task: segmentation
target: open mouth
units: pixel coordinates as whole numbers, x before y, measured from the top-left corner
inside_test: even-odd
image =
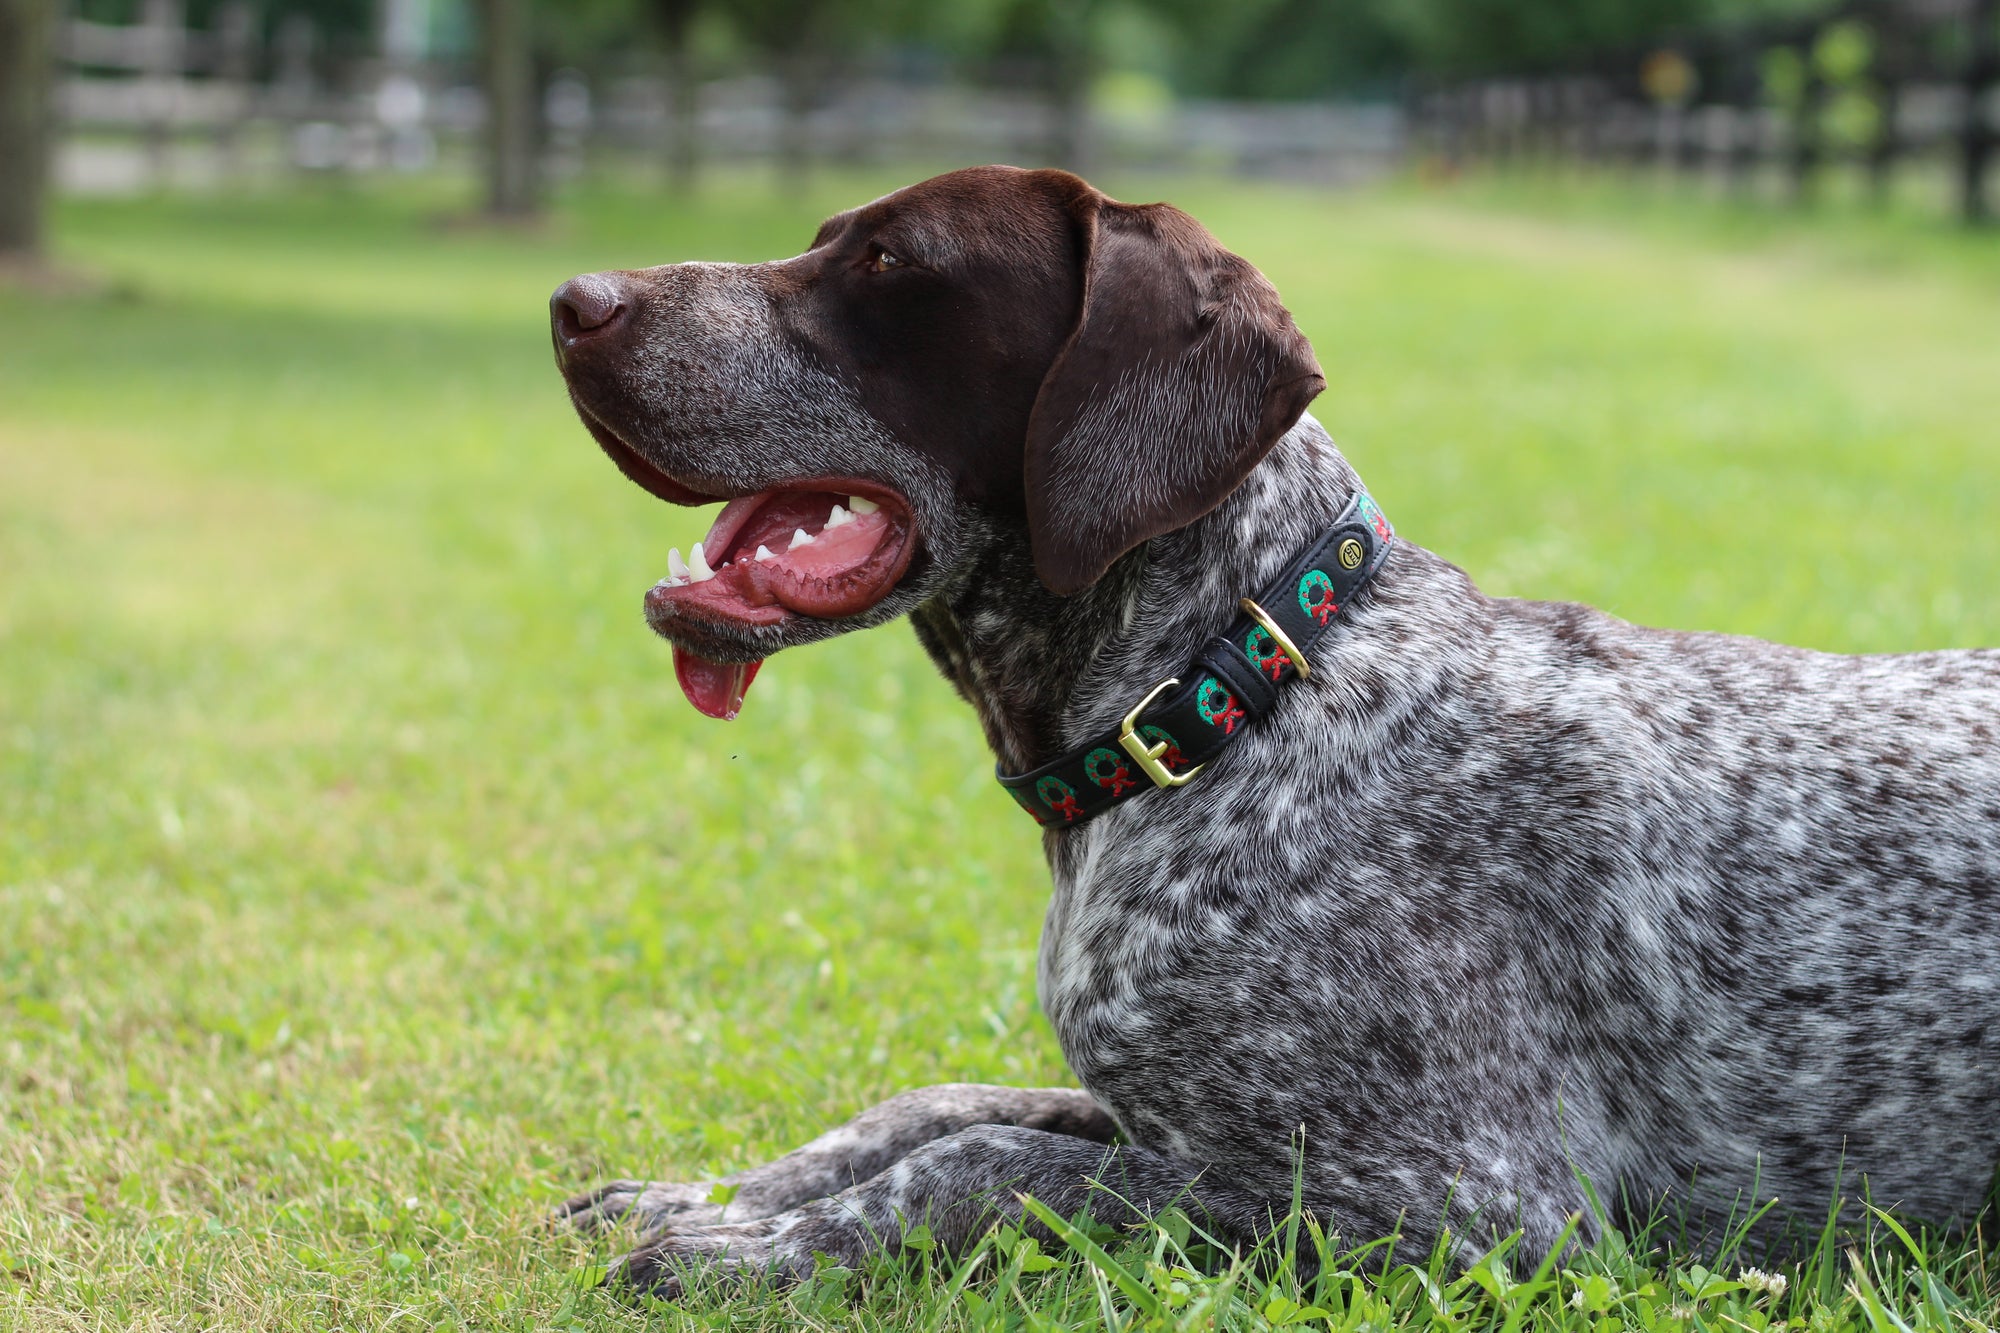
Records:
[[[716,641],[719,651],[736,657],[745,631],[775,627],[798,615],[828,620],[860,615],[886,598],[906,573],[915,545],[909,509],[902,497],[871,482],[823,479],[800,486],[775,488],[729,501],[684,560],[677,547],[669,556],[669,573],[645,597],[647,620],[656,631],[673,638],[676,676],[690,702],[709,717],[734,718],[761,662],[716,660],[686,646],[686,640]]]
[[[728,499],[704,538],[683,558],[677,547],[670,554],[668,575],[648,591],[644,603],[649,626],[673,642],[676,679],[693,706],[710,717],[735,718],[762,662],[753,644],[770,642],[772,630],[799,616],[829,621],[862,614],[889,596],[907,572],[917,545],[910,507],[902,495],[880,484],[855,478],[815,478],[731,499],[671,477],[632,447],[573,394],[585,426],[629,479],[653,495],[676,505],[695,506]]]

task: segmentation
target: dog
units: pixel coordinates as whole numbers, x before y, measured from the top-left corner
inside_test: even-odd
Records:
[[[569,1202],[562,1215],[586,1229],[635,1221],[643,1241],[616,1269],[627,1281],[672,1296],[689,1269],[805,1275],[819,1253],[852,1265],[922,1221],[945,1249],[964,1251],[998,1220],[1023,1223],[1020,1195],[1117,1224],[1178,1203],[1234,1239],[1263,1235],[1295,1197],[1345,1243],[1390,1236],[1470,1262],[1509,1235],[1526,1264],[1672,1205],[1709,1230],[1775,1199],[1759,1227],[1855,1191],[1941,1225],[1977,1214],[2000,1152],[2000,651],[1842,657],[1734,637],[1638,628],[1583,606],[1488,598],[1457,567],[1380,526],[1380,572],[1353,591],[1282,686],[1191,779],[1134,732],[1136,709],[1360,501],[1361,479],[1306,408],[1326,381],[1270,282],[1172,206],[1119,204],[1066,172],[988,167],[940,175],[829,219],[799,257],[754,265],[687,263],[572,278],[551,299],[556,356],[580,419],[629,479],[674,505],[727,501],[704,543],[645,596],[648,624],[673,644],[679,683],[703,712],[732,717],[769,654],[908,615],[925,650],[976,711],[1003,775],[1031,774],[1108,727],[1151,778],[1084,820],[1029,791],[1055,886],[1039,955],[1038,994],[1082,1090],[945,1085],[901,1094],[777,1162],[736,1174],[726,1215],[705,1183],[613,1182]]]

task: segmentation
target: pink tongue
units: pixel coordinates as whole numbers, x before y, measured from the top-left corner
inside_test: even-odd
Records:
[[[761,665],[761,660],[745,664],[717,663],[691,653],[676,644],[673,651],[677,680],[690,702],[704,715],[723,720],[732,720],[738,715],[745,696]]]

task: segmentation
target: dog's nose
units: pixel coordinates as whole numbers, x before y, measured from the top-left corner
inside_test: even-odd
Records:
[[[611,333],[621,325],[630,307],[623,290],[613,274],[595,273],[572,278],[560,286],[551,297],[551,316],[554,336],[560,349],[567,349],[587,340]]]

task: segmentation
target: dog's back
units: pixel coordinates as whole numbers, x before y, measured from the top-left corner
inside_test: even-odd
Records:
[[[1808,1208],[1831,1199],[1842,1170],[1851,1191],[1865,1172],[1877,1198],[1931,1218],[1961,1217],[1977,1205],[2000,1155],[2000,651],[1966,651],[1859,657],[1817,653],[1728,636],[1645,631],[1577,606],[1497,603],[1494,636],[1501,697],[1535,707],[1517,744],[1530,753],[1556,739],[1560,758],[1536,781],[1560,893],[1530,910],[1542,927],[1576,931],[1573,965],[1596,975],[1572,1011],[1608,1108],[1621,1108],[1613,1148],[1621,1175],[1669,1183],[1699,1171],[1714,1193],[1775,1196]]]

